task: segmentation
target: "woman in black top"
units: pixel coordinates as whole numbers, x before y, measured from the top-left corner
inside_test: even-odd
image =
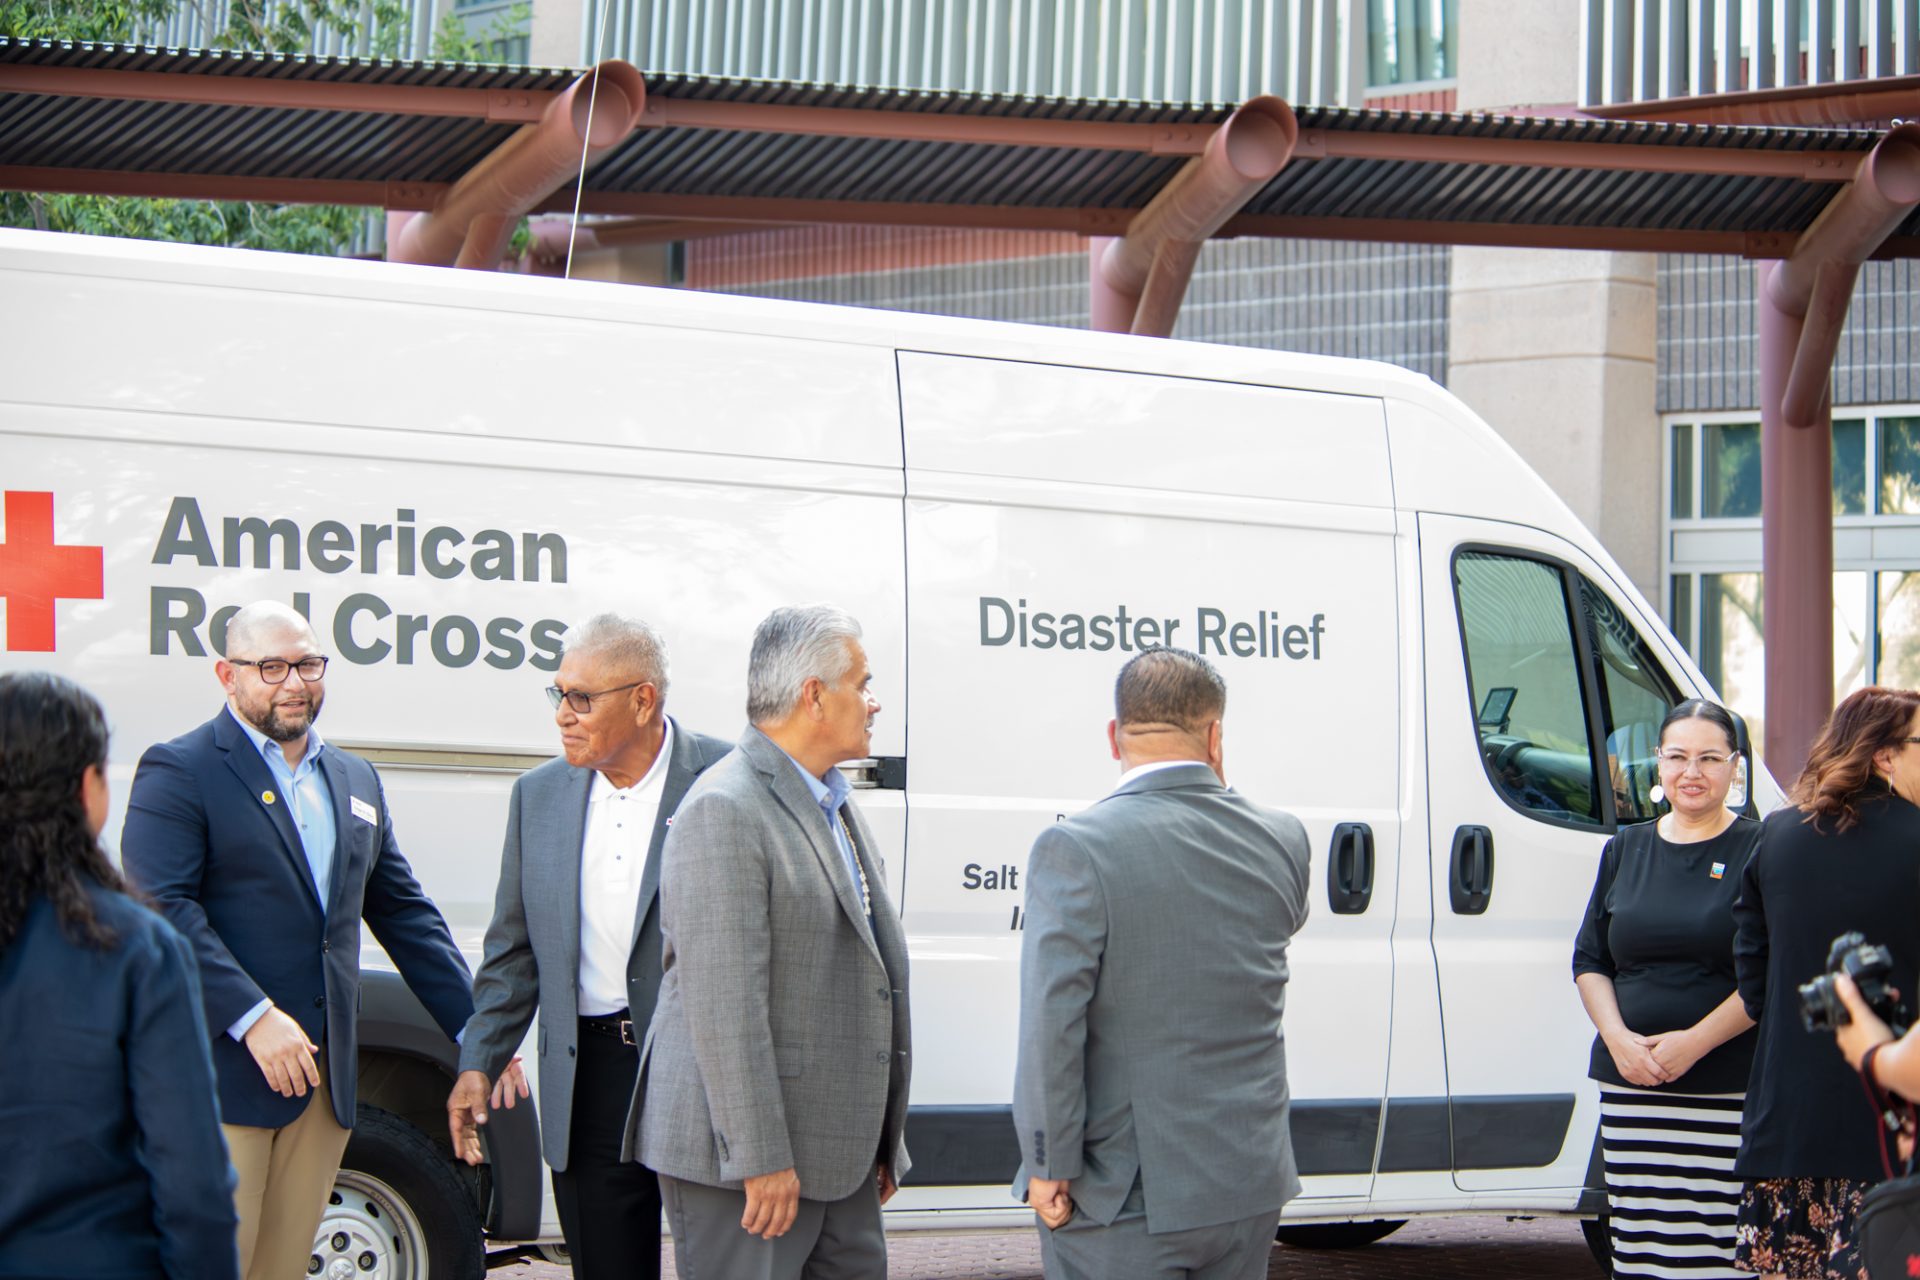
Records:
[[[1734,897],[1759,836],[1760,824],[1728,811],[1726,801],[1737,759],[1735,722],[1725,708],[1696,698],[1673,709],[1660,727],[1659,786],[1672,809],[1657,821],[1624,828],[1607,844],[1574,951],[1574,979],[1597,1032],[1589,1070],[1601,1087],[1601,1138],[1607,1178],[1613,1273],[1616,1277],[1685,1275],[1720,1280],[1740,1275],[1734,1268],[1735,1214],[1741,1187],[1731,1170],[1755,1036],[1736,989],[1732,950]]]
[[[0,1113],[0,1277],[24,1280],[239,1280],[232,1174],[222,1137],[193,951],[168,923],[131,899],[96,839],[107,818],[106,725],[96,700],[68,680],[38,671],[0,674],[0,1041],[6,1052]]]
[[[1920,692],[1869,687],[1852,694],[1835,709],[1791,795],[1792,804],[1767,816],[1759,851],[1747,869],[1737,912],[1736,962],[1741,996],[1761,1025],[1736,1171],[1748,1184],[1740,1206],[1738,1262],[1744,1270],[1805,1280],[1856,1280],[1862,1270],[1852,1233],[1861,1197],[1885,1172],[1879,1149],[1881,1130],[1857,1078],[1834,1048],[1832,1034],[1805,1030],[1796,987],[1824,971],[1832,939],[1853,930],[1890,949],[1894,963],[1891,984],[1912,997],[1920,954],[1920,750]]]

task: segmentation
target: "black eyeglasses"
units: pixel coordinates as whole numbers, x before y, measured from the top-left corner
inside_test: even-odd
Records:
[[[564,701],[578,715],[586,715],[591,713],[594,699],[613,693],[635,688],[650,682],[637,681],[631,683],[595,692],[586,692],[575,690],[563,690],[556,686],[548,687],[545,692],[552,707],[557,710]]]
[[[290,671],[297,671],[304,682],[314,682],[323,678],[329,659],[318,654],[292,661],[276,658],[257,660],[229,658],[229,664],[254,667],[263,682],[270,685],[278,685],[285,681]]]

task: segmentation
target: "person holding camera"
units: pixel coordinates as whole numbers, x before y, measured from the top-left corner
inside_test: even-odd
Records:
[[[1746,1011],[1760,1022],[1736,1172],[1746,1183],[1739,1210],[1736,1263],[1742,1270],[1801,1280],[1854,1280],[1862,1271],[1855,1229],[1863,1194],[1884,1175],[1879,1120],[1845,1063],[1827,1042],[1832,1006],[1812,979],[1842,962],[1834,942],[1851,931],[1887,950],[1873,967],[1886,987],[1913,993],[1920,945],[1920,735],[1920,692],[1867,686],[1846,698],[1832,714],[1789,797],[1791,803],[1766,817],[1759,849],[1746,869],[1736,910],[1735,964]]]
[[[1661,724],[1658,747],[1659,794],[1671,807],[1657,822],[1624,827],[1605,845],[1593,892],[1576,940],[1573,967],[1577,988],[1597,1031],[1588,1071],[1601,1090],[1601,1139],[1607,1179],[1613,1274],[1619,1277],[1685,1275],[1720,1280],[1733,1277],[1734,1230],[1739,1186],[1731,1170],[1755,1036],[1736,989],[1732,950],[1734,897],[1760,835],[1760,824],[1725,807],[1738,759],[1735,721],[1722,706],[1696,698],[1674,707]]]
[[[1912,1102],[1920,1101],[1920,1026],[1911,1027],[1898,1038],[1845,972],[1833,977],[1837,997],[1848,1013],[1848,1020],[1835,1026],[1836,1043],[1848,1064],[1881,1090]]]

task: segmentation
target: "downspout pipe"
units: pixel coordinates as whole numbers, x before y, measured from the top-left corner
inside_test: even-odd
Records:
[[[1292,109],[1280,98],[1264,95],[1245,102],[1211,136],[1202,154],[1189,161],[1133,220],[1122,237],[1092,246],[1094,328],[1164,337],[1171,334],[1200,246],[1283,168],[1294,151],[1300,129]]]
[[[1761,263],[1757,285],[1762,436],[1762,542],[1765,720],[1763,749],[1768,766],[1779,780],[1792,784],[1833,707],[1831,427],[1830,372],[1859,267],[1920,203],[1920,126],[1905,124],[1890,131],[1867,157],[1852,183],[1832,200],[1784,261]]]
[[[454,183],[427,213],[410,219],[402,230],[391,261],[492,270],[499,265],[516,224],[541,201],[580,172],[584,147],[588,164],[627,138],[645,111],[645,77],[629,63],[618,59],[602,62],[554,99],[536,123],[525,125]]]

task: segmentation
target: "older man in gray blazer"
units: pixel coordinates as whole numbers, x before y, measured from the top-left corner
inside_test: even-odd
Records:
[[[683,803],[665,847],[661,894],[666,971],[642,1063],[645,1105],[637,1109],[637,1157],[659,1172],[682,1279],[771,1280],[776,1277],[884,1277],[887,1263],[880,1210],[909,1166],[903,1138],[910,1070],[906,946],[871,835],[835,765],[868,754],[876,702],[858,623],[836,608],[777,609],[756,630],[749,665],[748,728],[732,755],[705,774]]]
[[[639,1041],[652,1014],[660,983],[663,953],[657,896],[663,839],[676,808],[698,775],[730,750],[725,741],[688,731],[663,713],[669,668],[664,644],[646,622],[603,613],[567,633],[555,684],[548,691],[565,756],[530,770],[513,787],[495,907],[474,989],[475,1011],[462,1036],[462,1068],[447,1106],[456,1151],[473,1164],[482,1158],[475,1125],[485,1123],[491,1083],[493,1105],[513,1105],[514,1093],[499,1079],[539,1008],[538,1049],[544,1148],[575,1276],[583,1280],[629,1280],[659,1276],[661,1200],[654,1172],[622,1159],[622,1144],[637,1075]]]
[[[1041,834],[1028,864],[1014,1117],[1025,1160],[1017,1186],[1040,1216],[1044,1266],[1051,1280],[1129,1280],[1134,1277],[1242,1280],[1264,1276],[1281,1208],[1299,1189],[1290,1140],[1282,1019],[1289,941],[1306,917],[1309,848],[1302,825],[1290,815],[1261,808],[1224,786],[1222,740],[1226,685],[1208,662],[1188,651],[1161,648],[1135,656],[1120,672],[1109,741],[1125,772],[1110,796]]]

